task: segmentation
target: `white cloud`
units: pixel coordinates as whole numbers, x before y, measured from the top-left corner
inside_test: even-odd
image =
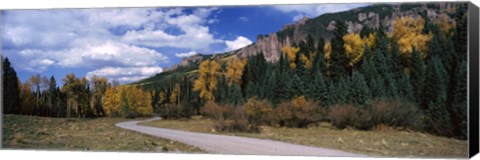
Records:
[[[226,47],[227,45],[226,51],[230,51],[238,49],[246,46],[251,44],[253,42],[247,38],[242,36],[238,36],[235,40],[231,41],[225,41]]]
[[[90,45],[80,48],[75,48],[71,49],[51,53],[59,58],[59,62],[58,65],[66,67],[75,67],[83,65],[100,66],[118,65],[123,66],[139,66],[154,65],[159,63],[168,61],[168,58],[164,55],[154,50],[146,48],[139,47],[134,45],[129,45],[124,43],[111,41],[108,41],[104,43],[99,45]]]
[[[204,51],[208,50],[211,44],[223,42],[222,41],[214,38],[212,34],[210,34],[209,27],[204,25],[213,23],[218,22],[218,19],[209,19],[211,12],[216,10],[216,8],[199,8],[194,10],[192,14],[187,14],[181,13],[173,15],[169,15],[167,14],[160,19],[162,19],[161,23],[167,26],[178,28],[183,34],[178,35],[174,35],[166,33],[162,30],[150,28],[145,29],[137,31],[135,30],[130,30],[122,37],[124,41],[136,44],[148,46],[153,47],[172,47],[194,49],[203,49]]]
[[[191,52],[181,53],[175,53],[175,56],[182,58],[189,57],[195,55],[199,54],[198,53],[194,51],[189,51]]]
[[[369,5],[370,4],[363,3],[361,4],[320,4],[316,5],[314,4],[302,5],[278,5],[274,6],[274,8],[285,13],[296,13],[297,15],[293,17],[292,21],[296,21],[306,16],[307,16],[311,18],[327,13],[332,13],[344,11],[352,9]]]
[[[249,20],[249,18],[244,16],[242,16],[237,19],[240,21],[241,21],[245,22]]]
[[[145,66],[141,67],[106,67],[92,71],[87,73],[87,77],[91,77],[94,75],[100,76],[102,77],[106,77],[110,79],[115,79],[123,83],[128,82],[136,81],[141,79],[146,78],[152,75],[159,73],[163,71],[163,69],[157,66]]]
[[[218,19],[211,14],[221,11],[217,8],[198,8],[189,13],[180,8],[165,9],[145,8],[129,8],[127,9],[79,9],[57,10],[15,10],[2,12],[2,21],[0,25],[2,38],[1,39],[2,46],[8,46],[8,49],[2,48],[4,54],[15,60],[19,70],[35,72],[42,72],[53,66],[71,68],[103,68],[114,67],[125,68],[134,67],[138,68],[145,67],[153,67],[169,61],[167,56],[152,48],[169,47],[187,49],[208,52],[211,44],[225,42],[216,38],[211,34],[207,24],[217,23]],[[125,81],[147,76],[142,74],[121,77]],[[172,29],[180,32],[175,34],[167,33]]]

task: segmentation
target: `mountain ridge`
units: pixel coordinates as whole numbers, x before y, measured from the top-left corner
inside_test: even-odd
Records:
[[[386,4],[380,3],[339,12],[333,13],[328,13],[312,18],[305,17],[293,23],[284,25],[280,30],[267,34],[259,34],[255,42],[242,48],[228,52],[209,55],[203,54],[199,54],[189,57],[183,58],[179,64],[173,66],[154,76],[132,83],[135,84],[140,84],[151,81],[155,79],[160,79],[156,76],[162,76],[164,72],[176,72],[180,68],[191,68],[186,71],[191,72],[199,63],[206,59],[216,59],[226,57],[235,56],[239,58],[245,58],[256,54],[262,52],[265,58],[268,62],[276,62],[280,57],[282,47],[306,40],[307,35],[311,35],[317,42],[319,38],[323,38],[328,42],[332,36],[336,21],[340,20],[345,22],[349,33],[359,33],[365,28],[376,29],[381,26],[387,32],[392,32],[393,20],[398,17],[407,16],[426,16],[429,18],[435,18],[438,12],[452,8],[454,2],[449,3],[412,3]]]

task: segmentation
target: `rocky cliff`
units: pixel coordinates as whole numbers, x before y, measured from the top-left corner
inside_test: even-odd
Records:
[[[247,57],[258,53],[263,52],[267,61],[274,62],[280,58],[281,48],[287,45],[291,45],[304,40],[308,34],[312,35],[316,39],[323,36],[328,42],[335,28],[335,20],[343,20],[347,25],[349,33],[358,33],[366,27],[373,29],[377,29],[381,24],[386,31],[388,32],[392,31],[392,23],[395,18],[405,16],[409,16],[416,17],[426,13],[427,16],[431,19],[435,19],[438,12],[446,9],[450,9],[453,4],[437,3],[433,6],[429,6],[426,4],[388,4],[374,5],[343,12],[322,15],[313,19],[310,19],[306,17],[292,24],[285,25],[280,31],[266,35],[259,35],[254,43],[243,48],[233,51],[238,57]]]

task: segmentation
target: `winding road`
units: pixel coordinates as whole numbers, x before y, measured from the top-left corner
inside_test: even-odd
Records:
[[[158,117],[142,121],[130,121],[117,123],[116,126],[122,128],[153,136],[174,140],[180,142],[193,146],[198,147],[210,153],[225,154],[261,155],[277,155],[300,156],[326,156],[349,157],[364,157],[365,155],[350,153],[338,150],[292,144],[283,142],[264,139],[250,138],[234,136],[221,135],[182,131],[178,130],[143,126],[137,124],[140,122],[160,120]]]

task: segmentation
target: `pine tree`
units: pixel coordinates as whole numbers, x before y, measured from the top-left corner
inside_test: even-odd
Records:
[[[21,104],[20,103],[20,86],[16,71],[15,71],[8,58],[6,57],[7,58],[2,58],[3,66],[2,76],[3,90],[2,89],[3,95],[3,113],[8,114],[16,114],[20,113]]]
[[[314,80],[310,81],[312,89],[310,91],[310,97],[307,98],[312,99],[314,99],[321,103],[322,105],[326,105],[328,100],[327,99],[328,93],[328,89],[325,81],[323,75],[319,72],[315,72],[317,73],[313,73],[313,79]]]
[[[275,99],[276,95],[275,90],[277,81],[276,78],[277,72],[274,67],[276,67],[270,64],[267,69],[266,75],[264,77],[262,81],[262,87],[263,93],[262,97],[271,101],[272,101]]]
[[[447,75],[443,65],[441,61],[438,57],[434,56],[429,60],[426,81],[425,86],[423,102],[427,107],[427,114],[428,118],[427,123],[427,129],[434,133],[441,135],[450,136],[452,132],[452,124],[450,115],[446,107],[447,97],[447,85],[446,81]]]
[[[313,69],[319,69],[323,76],[327,76],[327,63],[325,62],[324,51],[325,41],[322,36],[318,41],[317,46],[317,52],[314,58],[313,65]]]
[[[411,101],[415,101],[414,92],[413,94],[414,88],[413,90],[412,84],[409,77],[406,73],[401,73],[400,76],[399,80],[397,81],[398,95],[400,95],[402,99],[403,99],[410,102]]]
[[[244,101],[244,99],[241,92],[241,88],[237,85],[233,85],[229,87],[228,86],[228,90],[229,102],[233,104],[242,104]]]
[[[293,89],[292,74],[294,74],[290,67],[288,62],[283,54],[281,54],[281,56],[278,65],[279,63],[279,72],[277,77],[276,75],[276,85],[275,89],[276,97],[274,101],[276,103],[289,100],[293,97],[294,92]]]
[[[307,35],[306,44],[306,55],[310,58],[312,57],[311,54],[316,51],[315,45],[315,41],[313,37],[309,34]]]
[[[453,96],[449,96],[452,100],[453,98],[451,108],[453,112],[450,112],[451,116],[452,124],[454,124],[454,134],[462,139],[466,139],[468,136],[468,132],[467,121],[468,117],[467,113],[468,109],[467,110],[468,103],[467,99],[468,95],[467,92],[468,88],[467,81],[467,74],[468,68],[466,59],[459,64],[459,65],[456,71],[456,81],[454,89]]]
[[[392,73],[396,76],[393,77],[397,78],[401,77],[402,74],[403,76],[404,71],[404,67],[401,56],[400,55],[397,43],[394,41],[392,41],[391,44],[389,63],[390,66],[391,64],[391,69],[390,73]]]
[[[422,91],[423,91],[425,80],[425,75],[426,71],[425,70],[424,63],[419,52],[418,53],[414,47],[412,55],[411,78],[412,86],[414,89],[414,95],[416,98],[416,100],[417,104],[421,104],[423,95]]]
[[[56,81],[53,75],[52,77],[51,75],[48,88],[48,100],[47,98],[48,107],[52,110],[49,114],[49,116],[57,115],[56,114],[57,110],[59,110],[56,105],[56,101],[58,96],[57,90]]]
[[[305,82],[296,74],[292,74],[294,75],[291,75],[293,86],[292,85],[293,91],[293,96],[299,96],[306,95],[306,89]]]
[[[362,105],[365,105],[371,98],[370,90],[369,89],[364,77],[361,73],[355,72],[354,71],[352,78],[352,83],[349,95],[348,97],[349,101]]]
[[[341,21],[337,21],[336,24],[336,28],[334,32],[334,35],[331,41],[332,51],[330,61],[330,75],[333,79],[337,79],[344,75],[347,75],[348,71],[348,57],[345,52],[344,46],[344,42],[343,38],[346,34],[347,32],[345,23]]]
[[[454,33],[452,37],[452,41],[454,46],[454,49],[458,58],[457,60],[467,60],[467,50],[468,26],[468,18],[467,14],[468,10],[468,4],[464,3],[466,4],[460,4],[460,7],[458,7],[455,17],[456,27],[454,31]]]

